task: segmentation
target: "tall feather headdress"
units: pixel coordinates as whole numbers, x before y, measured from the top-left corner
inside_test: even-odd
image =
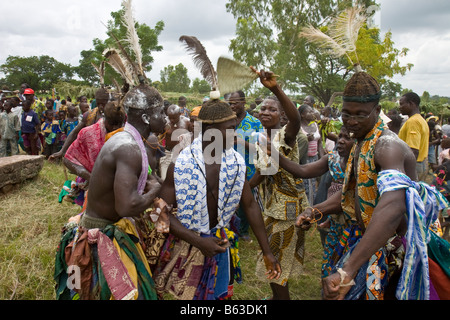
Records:
[[[124,11],[121,17],[121,21],[127,30],[126,37],[123,41],[119,40],[112,30],[108,30],[108,33],[115,41],[117,48],[109,48],[104,51],[103,55],[107,58],[107,62],[119,73],[127,84],[134,87],[140,83],[144,83],[147,78],[144,71],[142,56],[142,49],[139,41],[139,37],[136,30],[136,22],[133,16],[132,4],[132,0],[124,0],[122,4]],[[127,52],[126,47],[134,54],[134,57]],[[121,43],[126,42],[125,46]]]
[[[136,28],[136,22],[133,16],[132,0],[123,0],[122,4],[124,8],[124,11],[122,17],[122,21],[127,30],[126,38],[125,40],[128,45],[128,48],[134,53],[135,57],[135,62],[133,63],[136,69],[136,72],[141,81],[146,78],[143,65],[143,59],[142,50]]]
[[[210,85],[212,90],[211,95],[211,99],[216,99],[220,98],[220,94],[219,89],[217,78],[217,74],[214,67],[209,58],[206,50],[202,43],[195,37],[191,36],[184,35],[179,38],[180,42],[184,43],[186,50],[192,55],[194,63],[201,73],[203,77]]]
[[[129,60],[123,57],[119,50],[112,48],[108,48],[102,53],[105,58],[107,63],[118,73],[119,73],[124,81],[131,86],[136,86],[138,83],[136,75],[135,77],[134,69]]]
[[[340,13],[336,18],[334,18],[330,26],[327,34],[316,28],[310,25],[307,27],[303,28],[299,35],[300,37],[304,37],[308,42],[313,43],[322,48],[327,49],[332,57],[338,58],[345,55],[358,72],[362,71],[357,54],[355,62],[350,58],[350,53],[356,53],[356,41],[357,43],[360,28],[366,23],[368,15],[365,9],[361,5],[357,4]]]

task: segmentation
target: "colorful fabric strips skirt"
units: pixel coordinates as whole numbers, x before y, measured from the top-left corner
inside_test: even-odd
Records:
[[[167,239],[161,251],[159,262],[154,273],[154,277],[157,291],[161,298],[168,293],[178,300],[224,300],[233,297],[233,285],[235,280],[238,284],[242,282],[242,277],[238,249],[238,238],[235,233],[226,228],[222,228],[214,231],[209,235],[201,234],[202,237],[216,237],[222,239],[226,238],[231,245],[224,253],[218,254],[211,258],[204,256],[199,249],[182,240],[170,235]]]
[[[62,300],[156,300],[157,296],[150,269],[139,241],[138,233],[133,223],[127,219],[121,219],[119,222],[107,225],[101,228],[85,228],[73,223],[65,226],[63,230],[63,234],[56,255],[55,264],[56,298]]]

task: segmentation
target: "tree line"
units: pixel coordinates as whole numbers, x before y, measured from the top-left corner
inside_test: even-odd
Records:
[[[299,37],[300,30],[307,25],[317,27],[326,32],[331,18],[347,7],[352,5],[352,1],[318,0],[228,0],[225,9],[236,18],[236,35],[230,42],[229,48],[236,60],[248,65],[256,66],[270,70],[279,75],[285,90],[300,95],[313,95],[323,104],[327,104],[333,93],[342,91],[346,82],[352,74],[352,68],[344,58],[333,58],[325,51]],[[5,77],[0,80],[0,85],[16,88],[25,82],[37,90],[49,90],[62,82],[80,86],[99,86],[100,79],[94,65],[99,66],[104,59],[103,52],[107,49],[116,46],[116,40],[126,38],[126,29],[120,18],[123,13],[123,8],[111,14],[111,19],[106,23],[107,35],[105,40],[93,39],[91,49],[81,51],[81,58],[77,67],[62,63],[49,56],[31,57],[10,56],[0,68]],[[408,48],[397,49],[392,40],[392,33],[381,34],[380,28],[367,24],[359,32],[357,55],[365,70],[375,77],[382,86],[384,99],[394,101],[405,89],[398,83],[392,81],[393,76],[399,74],[403,75],[413,68],[412,64],[401,65],[400,58],[408,54]],[[186,67],[181,63],[175,66],[168,65],[160,73],[160,79],[151,79],[154,86],[164,92],[190,92],[207,93],[210,89],[208,83],[203,79],[189,79]],[[137,22],[135,26],[140,39],[145,72],[151,72],[154,61],[152,54],[163,50],[158,39],[165,26],[164,21],[158,21],[153,27]],[[114,86],[115,83],[122,83],[119,74],[106,64],[104,80],[105,85]],[[252,85],[244,89],[256,96],[264,94],[264,90],[255,81]],[[375,0],[360,0],[367,7],[377,6]]]

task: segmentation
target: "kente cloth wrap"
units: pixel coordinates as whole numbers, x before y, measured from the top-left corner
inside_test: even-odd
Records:
[[[136,228],[129,219],[122,219],[115,223],[111,223],[107,221],[100,221],[83,216],[83,219],[88,219],[87,224],[93,226],[97,224],[103,228],[89,228],[83,227],[83,220],[80,225],[73,223],[66,225],[56,254],[54,278],[56,282],[56,299],[61,300],[104,300],[135,299],[156,300],[157,296],[150,269],[141,246]]]
[[[350,219],[357,221],[355,207],[355,190],[357,187],[358,199],[362,221],[366,228],[370,221],[375,207],[376,207],[379,197],[376,183],[377,179],[377,172],[375,162],[375,149],[378,139],[387,128],[381,118],[370,132],[366,136],[362,143],[357,165],[354,163],[355,153],[357,143],[353,147],[348,160],[342,193],[342,207],[344,214],[348,215]],[[357,173],[357,182],[355,180],[354,170],[356,165]]]
[[[71,145],[65,154],[65,158],[75,164],[84,167],[87,171],[92,172],[96,159],[102,148],[105,142],[106,130],[103,119],[100,119],[98,122],[90,126],[83,128],[78,134],[77,138]]]
[[[206,176],[205,162],[203,154],[202,143],[202,135],[199,135],[190,146],[185,148],[179,155],[176,161],[174,169],[174,181],[177,206],[177,217],[183,226],[193,231],[205,234],[209,234],[212,227],[219,228],[227,227],[233,215],[239,206],[244,185],[246,178],[246,165],[244,160],[241,155],[232,148],[224,150],[221,157],[222,158],[219,176],[218,213],[218,226],[209,226],[209,218],[207,202],[207,196],[208,188]]]
[[[386,192],[405,189],[408,227],[406,235],[406,250],[403,269],[396,294],[397,298],[403,300],[426,300],[430,299],[430,285],[428,255],[427,246],[431,238],[431,232],[430,228],[437,219],[440,211],[448,206],[448,202],[436,188],[430,186],[425,183],[412,181],[407,175],[395,170],[387,170],[379,173],[377,184],[381,195]]]

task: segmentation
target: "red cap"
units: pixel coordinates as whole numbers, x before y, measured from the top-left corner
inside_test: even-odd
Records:
[[[34,94],[34,90],[30,88],[28,88],[24,90],[24,95],[33,94]]]

